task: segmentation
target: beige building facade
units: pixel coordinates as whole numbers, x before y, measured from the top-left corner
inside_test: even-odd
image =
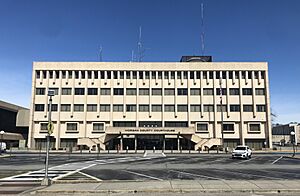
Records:
[[[268,66],[267,62],[33,62],[32,93],[29,138],[29,148],[43,148],[45,144],[45,137],[47,133],[48,107],[49,98],[47,94],[47,90],[55,90],[52,108],[52,119],[54,126],[51,143],[52,148],[58,149],[82,145],[90,148],[132,150],[152,149],[179,150],[183,149],[199,150],[221,145],[233,147],[238,144],[248,145],[257,149],[262,148],[265,143],[268,147],[272,147],[271,132]]]

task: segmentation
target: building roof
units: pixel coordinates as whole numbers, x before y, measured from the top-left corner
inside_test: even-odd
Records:
[[[18,112],[20,110],[30,110],[27,108],[16,105],[6,102],[0,100],[0,108],[11,111],[16,112]]]

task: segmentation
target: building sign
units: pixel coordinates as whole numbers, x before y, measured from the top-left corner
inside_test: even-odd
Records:
[[[126,129],[122,132],[126,132],[124,133],[128,132],[133,133],[131,132],[142,133],[163,133],[161,132],[166,133],[174,133],[177,131],[174,129],[154,129],[149,128],[145,129]]]
[[[182,128],[184,127],[168,128],[150,127],[146,127],[142,128],[134,127],[131,128],[127,127],[107,127],[105,132],[108,134],[149,134],[180,134],[178,133],[185,134],[194,134],[195,132],[194,128],[186,128],[188,127]]]

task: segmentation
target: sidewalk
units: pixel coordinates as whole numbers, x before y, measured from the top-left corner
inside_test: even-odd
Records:
[[[300,180],[243,180],[245,181],[237,180],[173,180],[171,181],[121,181],[93,183],[64,184],[52,184],[51,186],[40,189],[41,190],[32,191],[31,194],[80,194],[119,193],[154,193],[181,192],[204,192],[208,193],[237,192],[262,193],[266,192],[283,193],[300,193]]]

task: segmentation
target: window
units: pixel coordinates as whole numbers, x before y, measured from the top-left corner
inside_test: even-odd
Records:
[[[100,71],[100,79],[105,79],[105,72],[104,71]]]
[[[143,79],[143,71],[139,71],[139,79]]]
[[[47,72],[46,71],[42,71],[42,77],[45,79],[47,76]]]
[[[53,71],[49,71],[49,78],[52,79],[53,77]]]
[[[114,121],[113,123],[113,127],[136,127],[136,122],[134,121]]]
[[[133,79],[137,79],[137,71],[133,71]]]
[[[183,72],[183,77],[184,79],[188,79],[188,72],[186,71]]]
[[[187,95],[188,93],[188,89],[184,88],[178,88],[177,91],[178,94],[176,95]]]
[[[107,79],[111,79],[111,71],[106,71],[107,75]]]
[[[85,93],[85,89],[83,88],[75,88],[75,95],[84,95]]]
[[[58,105],[56,104],[52,104],[51,107],[51,111],[53,112],[58,111]],[[49,111],[49,103],[47,108],[48,110],[46,111]]]
[[[203,79],[207,79],[207,71],[204,71],[203,74]]]
[[[182,78],[181,75],[181,71],[177,71],[177,79],[181,79]]]
[[[113,71],[113,79],[118,79],[118,72],[117,71]]]
[[[229,71],[229,79],[233,79],[233,71]]]
[[[161,112],[162,110],[162,105],[152,105],[152,112]]]
[[[265,79],[265,71],[261,71],[261,79]]]
[[[213,71],[209,71],[209,79],[213,79]]]
[[[145,79],[150,79],[150,73],[151,72],[147,71],[145,73]]]
[[[139,111],[142,112],[149,112],[149,105],[139,105]]]
[[[194,76],[195,72],[194,71],[190,71],[190,79],[194,79],[195,77]]]
[[[67,123],[67,131],[77,131],[78,129],[78,123]]]
[[[167,88],[165,89],[164,90],[164,95],[166,96],[175,95],[175,89],[173,88]]]
[[[77,71],[75,71],[75,79],[79,79],[79,72]]]
[[[157,88],[153,88],[152,91],[152,95],[160,95],[161,97],[162,93],[162,89]]]
[[[252,89],[250,88],[243,88],[242,90],[242,94],[245,95],[252,95]]]
[[[258,71],[255,71],[254,74],[254,78],[257,79],[258,79],[259,74]]]
[[[70,112],[71,110],[71,104],[61,104],[61,112]]]
[[[98,93],[98,89],[96,88],[88,88],[88,95],[97,95]]]
[[[100,112],[110,112],[110,104],[100,104]]]
[[[35,111],[44,111],[44,104],[35,104]]]
[[[68,71],[68,78],[71,79],[72,79],[72,71]]]
[[[216,79],[220,79],[220,71],[216,71]]]
[[[259,112],[266,112],[266,109],[265,105],[256,105],[256,111]]]
[[[242,79],[246,79],[246,72],[244,71],[241,72]]]
[[[234,124],[223,124],[223,131],[226,132],[234,132]]]
[[[175,105],[165,105],[164,108],[164,112],[174,112],[175,110]]]
[[[232,95],[239,95],[240,93],[239,88],[230,88],[229,90],[229,94]]]
[[[130,79],[130,71],[126,71],[126,79]]]
[[[162,122],[160,121],[139,121],[139,127],[162,127]]]
[[[96,112],[97,110],[97,104],[87,104],[87,112]]]
[[[41,77],[40,72],[41,71],[36,71],[36,78],[39,79]]]
[[[158,74],[158,79],[162,79],[162,71],[159,71]]]
[[[214,105],[203,105],[203,108],[204,112],[213,112],[214,110]]]
[[[59,92],[58,88],[49,88],[49,90],[54,91],[54,94],[57,95],[59,94]]]
[[[48,132],[48,123],[40,123],[40,131],[44,131]]]
[[[217,105],[217,112],[221,112],[221,108],[222,110],[222,112],[227,112],[227,105],[222,105],[222,108],[221,106],[221,105]]]
[[[93,131],[104,131],[104,123],[93,123]]]
[[[239,71],[235,71],[235,78],[238,79],[239,79]]]
[[[213,90],[212,88],[204,88],[203,91],[203,95],[214,95]]]
[[[200,88],[193,88],[191,89],[190,90],[190,95],[200,95],[200,91],[201,93]]]
[[[253,112],[253,105],[243,105],[243,112]]]
[[[149,89],[144,88],[140,88],[139,91],[139,95],[149,95]]]
[[[126,111],[129,112],[136,112],[136,105],[126,105]]]
[[[201,110],[201,106],[199,105],[192,105],[190,106],[191,112],[200,112]]]
[[[249,124],[249,131],[252,132],[260,132],[261,130],[260,124]]]
[[[71,95],[72,91],[72,89],[70,88],[62,88],[62,93],[61,91],[62,95]]]
[[[180,112],[188,112],[188,105],[178,105],[177,107],[177,111]]]
[[[164,79],[169,79],[169,75],[167,74],[170,72],[166,71],[164,73]]]
[[[265,95],[265,89],[263,88],[256,88],[255,90],[255,94],[258,95]]]
[[[45,95],[45,88],[36,88],[36,95]]]
[[[123,112],[123,105],[121,104],[116,104],[114,105],[113,106],[113,111],[116,112]]]
[[[175,79],[175,72],[173,71],[171,71],[171,79]]]
[[[91,79],[92,77],[92,72],[91,71],[87,71],[88,75],[88,79]]]
[[[84,110],[84,105],[82,104],[74,104],[74,111],[77,112],[83,112]]]
[[[137,93],[135,88],[127,88],[126,91],[126,95],[136,95]]]
[[[152,79],[156,79],[156,71],[152,71],[151,76]]]
[[[248,71],[248,79],[252,79],[252,71]]]
[[[98,79],[98,71],[94,71],[94,79]]]
[[[124,79],[124,71],[120,71],[120,79]]]
[[[196,126],[196,130],[199,131],[203,131],[207,132],[208,130],[208,124],[206,123],[197,123]]]
[[[81,79],[85,79],[85,71],[81,71]]]
[[[223,89],[217,88],[216,90],[216,94],[219,95],[221,95],[222,92],[222,95],[226,95],[227,91],[226,93],[226,88],[221,88]]]
[[[184,121],[183,122],[177,121],[174,122],[170,121],[166,121],[165,123],[165,127],[188,127],[188,122]]]
[[[197,71],[196,74],[196,79],[200,79],[201,78],[200,75],[200,71]]]
[[[100,91],[100,95],[111,95],[111,89],[109,88],[101,88]]]
[[[240,105],[230,105],[230,112],[240,112]]]
[[[122,88],[116,88],[112,89],[114,90],[114,95],[124,95],[124,89]]]

